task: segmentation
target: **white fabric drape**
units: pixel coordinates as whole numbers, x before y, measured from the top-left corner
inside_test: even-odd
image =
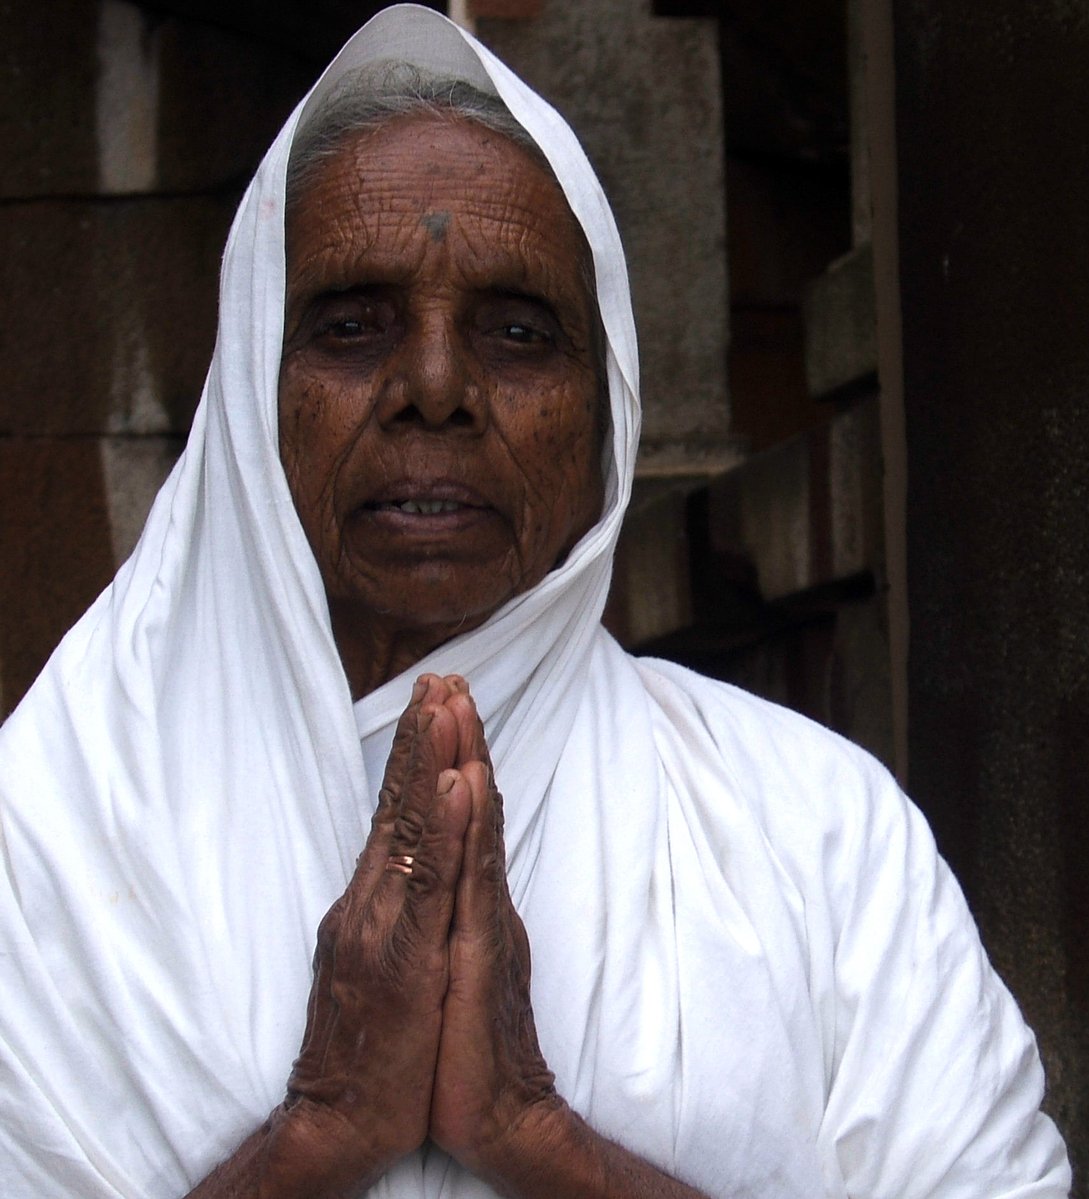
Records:
[[[542,1045],[563,1094],[596,1128],[716,1196],[1062,1196],[1068,1177],[1061,1141],[1037,1110],[1042,1082],[1031,1036],[984,958],[962,900],[919,817],[872,760],[802,719],[676,668],[631,660],[598,627],[638,439],[637,358],[623,255],[610,210],[574,136],[556,113],[467,35],[428,9],[402,6],[382,12],[350,42],[276,140],[242,203],[225,253],[216,351],[188,447],[157,500],[134,556],[62,644],[24,703],[0,731],[0,971],[0,1193],[12,1199],[129,1199],[182,1195],[277,1105],[302,1033],[315,926],[346,882],[366,834],[380,770],[412,679],[397,678],[353,707],[330,632],[324,593],[277,460],[276,398],[284,293],[283,188],[291,137],[307,104],[357,64],[393,56],[497,91],[548,157],[592,248],[607,342],[612,429],[605,514],[558,571],[416,667],[467,676],[485,721],[505,801],[511,886],[534,947],[534,1006]],[[433,1149],[407,1157],[373,1191],[382,1196],[486,1197],[492,1193]]]

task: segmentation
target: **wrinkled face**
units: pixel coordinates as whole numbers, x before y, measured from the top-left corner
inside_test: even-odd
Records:
[[[279,393],[281,458],[298,512],[320,568],[334,617],[405,629],[449,626],[449,635],[480,623],[508,599],[536,584],[598,519],[601,507],[594,308],[583,281],[584,244],[559,187],[523,148],[475,123],[416,113],[347,141],[310,181],[288,217],[286,321]]]

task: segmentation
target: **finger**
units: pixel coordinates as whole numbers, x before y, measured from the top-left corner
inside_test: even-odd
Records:
[[[496,807],[501,808],[501,800],[491,780],[490,772],[484,763],[478,760],[467,764],[460,770],[469,790],[471,802],[471,812],[466,832],[462,868],[458,881],[452,930],[454,936],[470,943],[493,937],[497,926],[498,905],[506,896],[505,858]]]
[[[417,678],[408,704],[398,721],[368,839],[357,861],[356,869],[347,889],[360,897],[370,893],[392,853],[397,818],[401,808],[401,797],[418,735],[420,714],[425,705],[441,704],[449,695],[449,689],[439,675],[425,674]]]
[[[452,695],[446,704],[447,709],[453,714],[458,728],[458,745],[456,759],[459,768],[473,761],[482,761],[490,771],[491,767],[490,753],[485,736],[484,729],[471,694],[467,690]]]
[[[458,734],[455,720],[444,704],[436,705],[429,704],[422,707],[417,716],[417,728],[401,790],[395,819],[392,852],[410,854],[426,823],[426,818],[435,796],[439,776],[442,772],[455,766]]]
[[[454,714],[459,726],[459,744],[457,757],[459,764],[480,757],[481,750],[487,751],[483,738],[483,730],[476,713],[475,702],[472,698],[468,684],[461,675],[447,675],[444,680],[450,690],[450,697],[447,701],[447,705]]]
[[[449,694],[449,689],[444,680],[433,674],[424,674],[419,677],[414,685],[409,702],[398,721],[380,792],[380,807],[398,801],[414,740],[417,734],[418,715],[424,705],[442,704]]]
[[[447,965],[447,943],[463,859],[465,833],[471,817],[472,799],[469,786],[459,771],[447,769],[440,773],[422,825],[410,852],[392,854],[373,893],[371,908],[372,927],[377,935],[387,939],[391,956],[410,961],[415,969],[445,973]]]

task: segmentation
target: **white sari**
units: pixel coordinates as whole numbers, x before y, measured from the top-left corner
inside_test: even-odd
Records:
[[[316,924],[347,881],[366,834],[395,719],[407,700],[412,677],[395,679],[353,706],[331,633],[323,588],[278,462],[276,420],[284,290],[283,191],[291,139],[306,106],[360,62],[397,57],[497,92],[547,155],[592,248],[606,338],[611,414],[605,512],[559,570],[413,669],[465,674],[484,718],[506,807],[510,883],[534,950],[533,1004],[541,1043],[561,1093],[596,1129],[716,1197],[1064,1196],[1070,1179],[1061,1140],[1038,1108],[1043,1082],[1031,1035],[986,961],[964,904],[919,815],[866,755],[798,717],[669,665],[631,660],[599,627],[638,439],[637,358],[623,254],[610,210],[574,136],[555,112],[466,34],[426,8],[387,9],[354,37],[275,141],[239,209],[223,265],[218,343],[188,447],[157,500],[135,554],[63,643],[0,736],[0,969],[0,1193],[8,1199],[143,1199],[184,1195],[279,1103],[302,1034]],[[493,1193],[433,1148],[406,1157],[373,1190],[374,1196],[483,1197]]]

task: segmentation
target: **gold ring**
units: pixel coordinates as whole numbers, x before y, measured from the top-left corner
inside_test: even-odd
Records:
[[[391,855],[387,860],[385,867],[385,871],[400,873],[406,875],[411,875],[413,871],[414,857],[410,855]]]

